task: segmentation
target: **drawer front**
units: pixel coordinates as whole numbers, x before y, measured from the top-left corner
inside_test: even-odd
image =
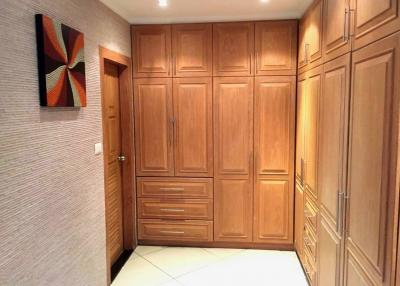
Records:
[[[213,199],[167,199],[139,198],[138,203],[138,217],[142,219],[151,218],[180,219],[192,219],[209,220],[213,220]]]
[[[304,253],[304,263],[303,265],[308,279],[310,283],[310,285],[316,285],[316,274],[315,265],[313,261],[312,260],[311,256],[307,250],[305,250]]]
[[[306,224],[307,224],[311,227],[314,232],[316,232],[317,226],[317,209],[316,205],[313,201],[309,196],[310,195],[306,195],[305,198],[304,215]]]
[[[213,241],[213,222],[209,221],[174,221],[152,220],[147,220],[139,219],[138,228],[138,236],[139,240],[161,240],[184,241]]]
[[[174,178],[169,179],[163,178],[137,178],[137,189],[139,197],[178,198],[213,198],[213,183],[212,179],[196,179]]]
[[[311,256],[311,257],[315,263],[316,262],[317,246],[317,242],[315,236],[308,226],[305,227],[304,236],[304,247],[307,248],[307,249]]]

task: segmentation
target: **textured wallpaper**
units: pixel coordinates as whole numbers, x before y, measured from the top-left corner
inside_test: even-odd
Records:
[[[102,141],[98,44],[130,56],[130,41],[129,24],[96,0],[0,0],[0,285],[106,285],[104,196],[103,175],[103,157],[94,155],[94,143]],[[43,13],[85,33],[85,46],[87,97],[88,107],[83,109],[61,108],[39,108],[39,102],[34,13]]]

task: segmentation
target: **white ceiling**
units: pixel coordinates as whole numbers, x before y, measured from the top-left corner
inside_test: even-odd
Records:
[[[294,19],[300,17],[313,0],[270,0],[266,4],[258,0],[168,0],[168,7],[159,7],[158,0],[99,0],[109,7],[128,21],[133,24],[170,23],[204,22],[227,21],[256,20],[281,19]]]

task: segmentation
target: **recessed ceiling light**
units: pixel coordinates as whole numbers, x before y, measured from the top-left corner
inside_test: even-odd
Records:
[[[263,3],[267,3],[271,0],[259,0]]]
[[[167,0],[158,0],[159,6],[162,7],[166,7],[168,5]]]

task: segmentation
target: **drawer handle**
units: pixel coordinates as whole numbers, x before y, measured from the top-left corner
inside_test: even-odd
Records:
[[[183,191],[186,189],[182,188],[160,188],[160,190],[167,191]]]
[[[182,209],[177,209],[167,208],[163,208],[159,210],[162,210],[160,211],[171,212],[183,212],[186,210]]]
[[[307,209],[305,212],[304,210],[305,217],[308,218],[313,218],[316,216],[314,215],[309,211]]]
[[[183,231],[167,231],[161,230],[160,233],[167,234],[185,234],[185,232]]]

